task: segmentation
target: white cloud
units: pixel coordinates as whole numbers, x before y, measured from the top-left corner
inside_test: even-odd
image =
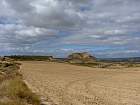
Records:
[[[140,9],[139,4],[140,6],[140,0],[2,0],[0,7],[0,45],[10,46],[11,50],[13,48],[19,47],[19,50],[24,49],[25,52],[25,47],[29,47],[39,42],[44,42],[49,43],[49,45],[54,47],[52,49],[57,47],[57,45],[61,45],[61,46],[69,44],[84,45],[90,45],[121,46],[119,47],[126,46],[128,48],[132,47],[135,48],[135,46],[139,45],[140,39],[139,40],[140,30],[139,32],[140,26]],[[38,51],[38,48],[34,48],[34,50]],[[136,48],[140,51],[139,47]],[[65,32],[65,34],[62,33]],[[40,45],[43,46],[45,45]]]

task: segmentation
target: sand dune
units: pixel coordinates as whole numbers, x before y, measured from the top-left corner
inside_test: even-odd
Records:
[[[25,79],[33,90],[43,97],[43,99],[49,102],[48,105],[50,104],[55,105],[140,105],[140,68],[114,69],[116,70],[107,69],[93,68],[77,66],[59,63],[41,62],[37,62],[33,61],[35,62],[22,62],[21,71],[23,74]]]

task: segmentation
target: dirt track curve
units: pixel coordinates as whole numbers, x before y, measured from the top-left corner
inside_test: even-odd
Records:
[[[43,97],[44,97],[45,100],[49,102],[48,105],[140,105],[140,68],[132,68],[121,70],[116,70],[118,69],[113,70],[94,68],[84,67],[65,64],[60,63],[40,62],[22,62],[21,71],[23,74],[25,79],[33,90]]]

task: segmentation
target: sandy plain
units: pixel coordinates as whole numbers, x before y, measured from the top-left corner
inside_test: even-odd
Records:
[[[108,69],[94,68],[79,66],[72,65],[60,63],[51,62],[31,61],[23,61],[22,64],[21,69],[20,69],[23,74],[23,77],[25,80],[30,86],[32,90],[42,97],[42,100],[46,101],[48,105],[140,105],[140,68],[134,68],[112,69]]]

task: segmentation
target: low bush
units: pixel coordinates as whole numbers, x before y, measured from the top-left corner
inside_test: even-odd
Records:
[[[21,101],[23,105],[29,104],[34,105],[39,105],[40,103],[39,97],[37,96],[33,93],[31,91],[23,81],[19,78],[16,78],[12,79],[4,81],[3,82],[1,85],[0,89],[1,93],[0,92],[0,97],[5,96],[7,96],[9,100],[8,104],[9,102],[14,103],[19,103],[19,100],[21,104]]]
[[[10,64],[7,65],[7,63],[5,64],[0,66],[1,70],[0,71],[0,105],[40,105],[40,101],[38,96],[33,93],[32,92],[23,81],[22,79],[22,75],[18,72],[19,67],[16,63]]]

